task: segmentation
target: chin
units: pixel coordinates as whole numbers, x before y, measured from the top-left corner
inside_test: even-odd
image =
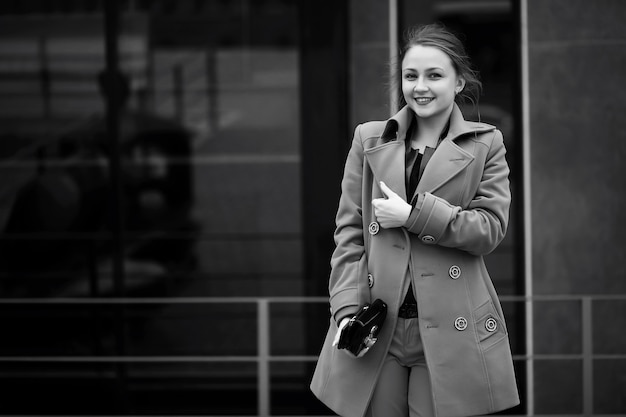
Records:
[[[431,109],[427,109],[417,106],[412,107],[412,109],[417,116],[421,118],[427,118],[431,117],[437,113],[433,110]]]

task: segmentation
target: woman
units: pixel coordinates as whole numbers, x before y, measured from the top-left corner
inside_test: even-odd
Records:
[[[400,56],[403,108],[387,121],[368,122],[357,127],[346,163],[336,222],[335,242],[329,286],[331,310],[330,326],[311,385],[313,393],[336,413],[346,417],[465,416],[491,413],[515,406],[519,402],[506,326],[499,301],[482,257],[494,250],[506,234],[510,207],[509,171],[501,132],[489,124],[465,121],[456,101],[463,99],[477,99],[481,84],[471,67],[460,40],[440,25],[427,25],[411,31]],[[386,302],[388,313],[377,342],[366,354],[355,357],[346,350],[337,350],[337,343],[341,331],[360,306],[378,298]]]

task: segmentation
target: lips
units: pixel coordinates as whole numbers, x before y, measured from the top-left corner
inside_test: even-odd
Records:
[[[413,99],[418,103],[416,104],[427,104],[434,100],[434,98],[430,97],[417,97]]]

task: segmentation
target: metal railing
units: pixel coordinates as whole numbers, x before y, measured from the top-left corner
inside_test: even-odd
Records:
[[[620,354],[595,354],[593,346],[593,301],[626,301],[626,294],[612,295],[586,295],[545,295],[523,296],[500,296],[501,302],[523,302],[527,304],[541,302],[551,302],[576,301],[581,303],[581,341],[582,349],[580,354],[542,354],[531,351],[523,355],[513,355],[514,360],[524,360],[531,368],[536,360],[582,360],[582,380],[583,384],[582,391],[583,395],[582,402],[582,414],[575,414],[587,416],[598,415],[594,413],[594,360],[626,359],[626,353]],[[535,415],[534,386],[534,380],[530,380],[527,386],[527,415]],[[526,333],[535,328],[532,324],[526,327]],[[601,414],[615,416],[620,414]],[[615,387],[617,393],[621,387]],[[526,334],[526,338],[534,336]],[[626,392],[626,386],[621,388]]]
[[[257,354],[253,356],[27,356],[0,356],[0,362],[16,363],[20,362],[93,363],[179,362],[257,362],[258,407],[257,416],[271,416],[270,396],[271,392],[270,362],[315,362],[318,356],[278,355],[270,355],[270,305],[280,303],[302,304],[313,303],[328,303],[328,297],[183,297],[177,298],[24,298],[0,299],[0,305],[33,305],[130,305],[153,304],[236,304],[247,303],[256,305],[257,323]],[[576,301],[581,303],[582,343],[582,351],[578,354],[538,354],[531,352],[521,355],[514,355],[514,360],[532,364],[537,360],[582,360],[583,397],[582,401],[583,407],[582,415],[588,416],[593,415],[594,393],[594,360],[613,359],[626,359],[626,354],[595,354],[593,350],[593,301],[626,301],[626,294],[623,295],[546,295],[524,296],[500,296],[502,303],[521,302],[526,304],[540,302]],[[535,415],[533,406],[527,408],[527,415]],[[535,386],[531,380],[528,388]],[[526,394],[532,397],[532,392]],[[562,417],[566,414],[557,414]]]

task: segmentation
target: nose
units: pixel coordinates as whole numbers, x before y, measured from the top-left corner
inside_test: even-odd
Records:
[[[424,81],[424,78],[420,76],[417,79],[414,86],[414,91],[417,92],[423,92],[428,90],[428,89]]]

